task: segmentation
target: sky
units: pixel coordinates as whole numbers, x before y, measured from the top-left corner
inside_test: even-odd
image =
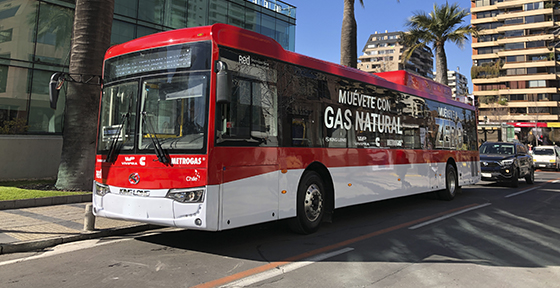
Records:
[[[296,8],[296,29],[295,52],[308,56],[335,63],[340,63],[340,40],[343,6],[343,0],[318,1],[314,0],[282,0]],[[427,13],[432,12],[434,3],[441,5],[447,1],[419,0],[369,0],[364,0],[364,8],[359,4],[359,0],[356,0],[355,13],[357,24],[358,35],[357,39],[358,57],[362,55],[362,51],[370,35],[378,31],[379,33],[401,31],[406,31],[405,21],[416,12],[423,11]],[[472,94],[472,85],[470,74],[472,63],[471,37],[461,50],[455,43],[447,42],[445,46],[449,70],[455,70],[466,76],[469,82],[469,90]],[[449,0],[448,4],[458,3],[460,7],[470,12],[471,0]],[[466,24],[470,24],[471,15],[464,18]]]

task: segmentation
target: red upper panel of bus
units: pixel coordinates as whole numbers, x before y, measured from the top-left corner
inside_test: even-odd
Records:
[[[404,71],[387,72],[378,76],[356,69],[320,60],[285,50],[273,39],[264,35],[237,27],[225,24],[216,24],[209,26],[186,28],[158,33],[146,36],[109,48],[105,56],[105,59],[129,53],[159,47],[183,43],[212,40],[215,44],[226,46],[269,57],[344,77],[416,95],[468,109],[475,110],[472,106],[453,100],[447,95],[447,87],[428,79],[413,75]]]
[[[403,70],[399,70],[397,71],[392,71],[375,73],[373,74],[395,83],[396,83],[410,87],[419,90],[425,91],[431,94],[442,97],[452,97],[452,91],[450,87],[446,85],[433,81],[433,80],[416,75]]]

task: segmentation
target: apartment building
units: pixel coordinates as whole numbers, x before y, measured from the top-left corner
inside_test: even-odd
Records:
[[[479,106],[479,121],[499,123],[507,123],[518,128],[517,132],[522,138],[534,133],[546,136],[555,127],[560,127],[559,105],[560,101],[559,86],[560,60],[560,23],[557,18],[560,14],[558,1],[518,0],[471,0],[472,25],[479,29],[479,37],[473,38],[472,49],[473,66],[471,72],[473,84],[473,93]]]
[[[448,70],[447,72],[448,86],[451,88],[452,92],[452,98],[454,99],[458,99],[458,97],[464,97],[468,95],[469,94],[468,87],[468,82],[467,77],[457,71],[452,71]],[[436,71],[435,73],[434,71],[434,78],[437,74]]]
[[[430,48],[416,49],[411,57],[405,64],[401,63],[402,55],[406,48],[400,42],[400,32],[393,32],[377,33],[370,35],[362,51],[363,55],[359,56],[357,68],[363,71],[373,73],[400,70],[405,70],[433,80],[433,55]]]

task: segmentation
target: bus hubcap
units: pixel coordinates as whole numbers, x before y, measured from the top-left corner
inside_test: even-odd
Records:
[[[448,181],[449,181],[448,185],[450,194],[454,195],[456,187],[456,183],[455,178],[453,173],[449,173]]]
[[[308,187],[306,192],[304,206],[306,217],[310,222],[316,221],[319,217],[322,210],[323,202],[322,195],[317,185],[313,184]]]

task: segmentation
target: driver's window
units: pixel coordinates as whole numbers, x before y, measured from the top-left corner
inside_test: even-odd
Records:
[[[228,69],[232,76],[232,91],[230,103],[217,105],[217,118],[216,145],[241,146],[278,146],[278,106],[276,81],[277,77],[273,61],[266,59],[258,59],[251,55],[252,58],[240,58],[252,60],[240,61],[234,61],[228,57],[238,60],[234,55],[227,54],[220,60],[227,64]]]

